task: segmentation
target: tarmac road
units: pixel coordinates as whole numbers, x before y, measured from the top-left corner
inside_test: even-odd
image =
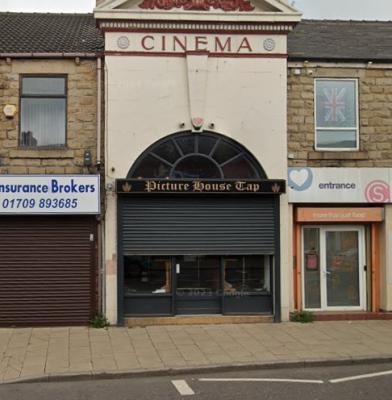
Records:
[[[118,379],[109,379],[60,382],[11,384],[0,385],[0,400],[121,400],[154,400],[179,399],[183,398],[208,400],[225,399],[290,400],[387,400],[392,399],[392,363],[362,365],[354,364],[348,366],[295,368],[285,369],[244,370],[221,372],[152,377],[137,377]]]

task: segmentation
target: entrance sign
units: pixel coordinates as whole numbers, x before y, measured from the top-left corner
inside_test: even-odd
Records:
[[[156,193],[181,194],[187,194],[191,193],[196,194],[222,194],[226,193],[231,194],[235,193],[244,194],[273,194],[277,195],[285,193],[285,180],[251,180],[247,181],[243,180],[181,180],[151,179],[138,179],[134,180],[116,180],[116,189],[117,193],[127,194],[148,193],[152,194]]]
[[[316,168],[294,167],[288,169],[288,194],[290,203],[392,203],[392,195],[391,191],[392,183],[392,168]]]
[[[100,179],[99,175],[10,175],[4,175],[0,177],[0,214],[100,214]]]

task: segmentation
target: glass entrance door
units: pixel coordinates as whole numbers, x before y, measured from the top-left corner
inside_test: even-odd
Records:
[[[180,256],[175,258],[176,290],[176,314],[218,314],[222,312],[221,267],[221,257],[217,256]]]
[[[365,279],[365,258],[364,233],[362,227],[338,226],[322,226],[318,227],[303,227],[303,271],[304,309],[327,310],[358,310],[365,309],[366,302]]]

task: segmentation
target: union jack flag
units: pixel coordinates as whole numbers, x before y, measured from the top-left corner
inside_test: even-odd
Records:
[[[324,122],[331,122],[344,123],[346,120],[346,114],[345,116],[346,108],[346,88],[337,89],[339,88],[329,88],[331,89],[324,88],[323,92],[325,96],[326,100],[324,103],[325,112],[324,115]]]

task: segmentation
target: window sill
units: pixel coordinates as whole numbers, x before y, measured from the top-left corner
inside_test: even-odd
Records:
[[[125,293],[124,296],[125,298],[144,297],[149,297],[147,298],[154,297],[171,297],[172,295],[172,293],[171,292],[167,293],[157,293],[139,292],[135,292],[133,293]]]
[[[366,151],[314,151],[308,153],[308,160],[369,160],[368,152]]]
[[[53,150],[47,149],[43,150],[27,149],[21,149],[15,150],[10,151],[10,158],[13,159],[17,158],[40,159],[64,159],[68,158],[70,159],[74,158],[74,151],[66,149],[51,149]]]

